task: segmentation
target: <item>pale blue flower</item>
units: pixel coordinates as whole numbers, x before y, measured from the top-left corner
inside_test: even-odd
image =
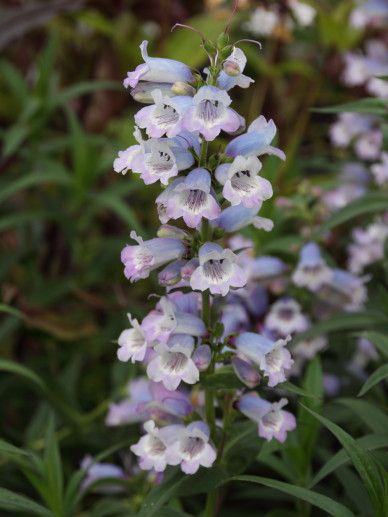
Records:
[[[333,274],[332,270],[327,266],[321,255],[319,246],[315,242],[310,242],[303,246],[300,252],[300,258],[292,277],[294,284],[300,287],[305,287],[315,292],[320,286],[330,280]]]
[[[218,218],[214,221],[214,225],[228,232],[232,233],[252,224],[257,228],[267,231],[271,231],[273,227],[273,222],[269,219],[258,216],[257,213],[261,206],[261,202],[260,205],[252,208],[248,208],[241,204],[229,207],[223,210]]]
[[[220,73],[217,79],[217,86],[222,89],[229,90],[236,86],[243,88],[248,88],[254,81],[253,79],[243,74],[244,69],[247,61],[245,54],[239,47],[233,47],[232,53],[227,57],[223,64],[223,69]]]

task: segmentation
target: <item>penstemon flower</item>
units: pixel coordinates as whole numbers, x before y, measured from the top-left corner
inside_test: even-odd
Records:
[[[228,405],[218,389],[209,389],[204,382],[210,375],[217,376],[218,368],[227,367],[236,377],[235,382],[260,390],[263,382],[268,390],[285,381],[294,362],[286,345],[291,333],[305,330],[309,323],[296,302],[283,300],[274,304],[265,318],[269,303],[269,291],[287,272],[285,264],[275,257],[254,257],[253,242],[234,233],[250,225],[261,230],[270,231],[274,225],[271,220],[258,215],[263,205],[273,194],[272,184],[266,179],[264,156],[269,153],[285,160],[284,152],[272,145],[276,132],[275,123],[261,115],[255,119],[244,134],[245,119],[231,107],[232,100],[228,92],[237,87],[246,88],[254,81],[243,74],[247,59],[239,47],[228,44],[229,35],[225,31],[216,44],[203,42],[211,61],[201,77],[182,63],[166,59],[148,57],[146,41],[141,46],[144,63],[128,74],[124,86],[132,88],[132,97],[150,105],[141,108],[135,116],[137,144],[120,153],[114,164],[115,171],[125,173],[130,170],[139,175],[145,185],[159,182],[164,187],[156,200],[157,213],[162,224],[155,238],[144,241],[132,231],[131,236],[138,244],[125,246],[121,255],[125,275],[131,282],[148,277],[156,268],[159,287],[166,290],[153,308],[140,323],[130,318],[132,328],[124,330],[119,338],[118,358],[123,361],[142,362],[149,380],[141,395],[137,389],[127,398],[111,406],[108,417],[109,425],[131,422],[143,422],[146,433],[130,450],[139,457],[140,468],[160,472],[168,465],[178,465],[185,474],[194,474],[201,466],[208,468],[222,459],[224,441],[237,414],[235,407],[259,425],[259,436],[267,440],[274,438],[282,442],[296,425],[294,417],[283,409],[285,399],[272,403],[261,398],[256,392],[245,394],[235,388],[228,391]],[[222,140],[212,143],[222,132],[235,135],[224,147]],[[265,323],[262,335],[253,332],[260,317]],[[172,226],[171,222],[181,219],[185,229]]]

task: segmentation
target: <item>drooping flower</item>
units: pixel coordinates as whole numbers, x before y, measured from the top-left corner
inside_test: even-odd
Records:
[[[125,267],[124,272],[125,276],[132,282],[148,277],[150,272],[171,261],[176,260],[182,257],[186,251],[186,247],[182,241],[178,239],[168,238],[155,238],[144,242],[133,230],[129,236],[139,244],[135,245],[129,245],[125,246],[121,253],[121,260]]]
[[[139,174],[146,185],[160,181],[162,184],[167,185],[169,178],[177,176],[179,171],[189,168],[194,162],[194,158],[192,154],[182,142],[176,138],[171,139],[163,138],[161,139],[151,139],[146,142],[141,153],[136,154],[131,163],[132,171]]]
[[[283,151],[270,145],[276,133],[276,127],[272,119],[267,122],[264,116],[261,115],[250,124],[246,133],[238,136],[231,141],[225,148],[225,152],[228,156],[235,157],[239,155],[244,156],[260,156],[264,154],[272,154],[285,161],[285,155]]]
[[[237,356],[232,358],[232,364],[234,372],[242,383],[251,388],[256,387],[260,382],[260,375],[252,365],[248,362],[244,360]]]
[[[300,287],[305,287],[313,291],[317,290],[321,285],[329,280],[333,274],[332,270],[327,266],[321,255],[319,246],[315,242],[311,242],[303,246],[300,252],[300,258],[292,277],[294,284]]]
[[[221,130],[232,133],[238,130],[244,123],[243,118],[228,106],[231,104],[231,99],[225,91],[213,86],[207,86],[201,87],[193,98],[193,105],[185,112],[183,123],[184,127],[189,131],[197,131],[201,133],[206,140],[210,141],[215,139],[219,134]]]
[[[148,342],[158,341],[166,344],[172,334],[187,334],[193,336],[202,336],[206,334],[206,327],[202,320],[197,316],[188,312],[184,312],[177,307],[177,305],[165,297],[162,297],[157,305],[156,309],[150,312],[142,321],[141,326],[145,336]]]
[[[85,491],[87,490],[100,480],[104,479],[105,480],[109,479],[116,480],[124,480],[126,477],[125,473],[122,468],[110,463],[93,462],[93,459],[89,454],[83,458],[80,468],[85,471],[85,476],[81,484],[81,491]],[[112,484],[105,483],[102,487],[97,487],[92,491],[108,494],[121,492],[125,489],[118,484],[110,483]]]
[[[146,470],[154,469],[156,472],[160,472],[164,471],[167,465],[167,456],[169,444],[174,440],[177,433],[181,426],[171,425],[159,429],[151,419],[144,424],[144,428],[147,434],[141,437],[139,441],[130,447],[131,451],[139,457],[139,465],[141,469]]]
[[[209,346],[210,345],[202,344],[197,347],[194,352],[192,358],[199,371],[205,371],[208,367],[211,361],[211,350]]]
[[[277,257],[269,256],[261,256],[252,260],[250,264],[250,278],[257,281],[265,283],[265,284],[274,279],[285,274],[287,270],[287,266],[282,260]]]
[[[167,135],[167,137],[175,137],[182,129],[183,115],[192,103],[192,97],[188,96],[177,96],[173,97],[167,96],[163,96],[161,90],[157,89],[151,92],[154,101],[153,105],[141,108],[135,116],[135,122],[141,128],[146,129],[147,135],[154,138],[158,138]]]
[[[189,67],[183,63],[172,59],[149,57],[147,51],[148,41],[143,41],[140,46],[141,53],[144,63],[137,66],[134,72],[127,72],[127,77],[123,83],[125,88],[129,87],[133,88],[137,86],[138,82],[141,81],[168,83],[174,83],[178,81],[189,82],[193,81],[193,76]]]
[[[241,354],[259,367],[263,374],[268,377],[268,386],[273,387],[286,380],[286,372],[290,369],[293,364],[290,352],[285,347],[290,339],[290,335],[285,339],[280,339],[276,341],[271,340],[262,335],[251,332],[244,332],[237,337],[236,342],[236,347],[238,354]]]
[[[199,371],[192,358],[192,354],[194,349],[194,340],[193,336],[175,334],[177,335],[172,336],[167,344],[160,343],[155,347],[156,355],[150,362],[147,367],[147,374],[149,378],[156,382],[162,382],[166,389],[173,391],[177,389],[182,380],[188,384],[194,384],[199,381]]]
[[[208,242],[201,246],[199,250],[199,266],[193,273],[190,280],[191,289],[203,291],[209,289],[212,294],[220,294],[225,297],[231,287],[243,287],[246,283],[247,279],[247,275],[237,263],[237,256],[229,249],[224,249],[217,244]]]
[[[279,402],[271,403],[263,399],[255,392],[244,394],[240,399],[238,405],[239,410],[246,416],[258,424],[258,435],[268,441],[274,438],[282,443],[286,440],[287,432],[294,430],[296,427],[296,421],[294,416],[289,412],[282,409],[288,402],[284,397]]]
[[[318,291],[320,298],[330,305],[343,308],[344,309],[351,312],[359,310],[364,304],[367,299],[367,290],[364,284],[365,284],[366,278],[361,278],[347,271],[340,269],[335,269],[331,280],[322,285]]]
[[[160,90],[164,98],[165,97],[174,97],[179,94],[174,92],[172,85],[168,83],[163,83],[149,82],[141,81],[129,92],[135,101],[145,104],[154,104],[154,99],[152,93],[156,90]]]
[[[223,69],[220,73],[217,79],[217,86],[222,89],[227,91],[236,86],[243,88],[248,88],[254,81],[253,79],[243,74],[244,69],[247,61],[245,54],[239,47],[233,47],[232,53],[227,57],[223,64]]]
[[[165,219],[168,218],[177,219],[182,217],[188,227],[197,228],[203,217],[212,220],[218,217],[221,210],[218,203],[213,195],[211,188],[211,177],[208,171],[202,168],[196,168],[189,173],[185,178],[179,178],[172,184],[157,198],[156,202],[158,205],[162,204],[164,208]]]
[[[263,177],[258,175],[262,165],[256,156],[243,157],[238,155],[231,164],[223,164],[217,167],[215,174],[218,181],[223,187],[223,197],[229,201],[233,205],[239,205],[240,203],[244,206],[251,208],[260,206],[261,202],[270,198],[273,194],[271,183]]]
[[[136,319],[132,319],[131,315],[127,314],[128,318],[132,326],[132,328],[124,330],[119,336],[118,341],[119,348],[117,352],[117,356],[120,361],[126,362],[130,360],[133,364],[136,361],[143,361],[147,348],[147,343],[144,337],[144,332]]]
[[[228,207],[222,211],[219,217],[214,220],[214,225],[228,232],[232,233],[252,224],[254,226],[259,229],[262,229],[267,232],[272,230],[273,226],[273,221],[267,218],[260,217],[257,214],[260,209],[262,204],[260,203],[258,207],[248,208],[241,204]]]
[[[298,302],[290,298],[286,298],[284,299],[280,299],[272,305],[264,321],[265,327],[270,331],[282,337],[287,337],[287,336],[297,332],[304,332],[309,326],[309,319],[301,312],[301,308]]]
[[[144,420],[144,418],[138,410],[139,404],[148,402],[153,398],[150,389],[150,381],[145,377],[140,377],[128,383],[128,396],[123,400],[117,403],[111,403],[106,418],[106,425],[110,426],[114,426],[135,423]]]
[[[187,474],[195,474],[201,465],[209,469],[213,464],[216,458],[216,452],[214,448],[210,443],[210,435],[208,425],[201,421],[196,421],[189,424],[186,428],[180,429],[177,439],[170,447],[168,453],[168,460],[171,465],[180,465],[182,471]]]

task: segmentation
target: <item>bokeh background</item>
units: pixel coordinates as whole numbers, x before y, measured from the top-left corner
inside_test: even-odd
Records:
[[[133,115],[139,107],[122,85],[123,77],[140,62],[139,44],[145,39],[150,40],[150,54],[179,59],[200,70],[207,62],[196,33],[179,29],[171,33],[174,23],[185,23],[200,29],[210,38],[216,38],[231,18],[231,2],[212,0],[84,0],[58,0],[43,2],[2,1],[0,29],[0,120],[2,147],[0,166],[0,245],[1,311],[0,334],[1,357],[20,365],[19,376],[3,374],[0,380],[0,417],[3,437],[13,443],[22,443],[41,451],[49,413],[55,410],[65,472],[75,470],[85,454],[96,454],[127,438],[128,430],[107,428],[103,422],[109,402],[120,396],[135,369],[117,362],[115,341],[126,323],[126,311],[141,318],[154,302],[147,295],[158,290],[154,278],[131,285],[124,279],[119,256],[132,228],[145,237],[151,237],[159,224],[153,202],[159,187],[147,186],[130,174],[124,178],[112,171],[112,163],[117,152],[133,143]],[[346,22],[353,3],[346,0],[325,0],[310,3],[319,9],[318,21],[309,27],[280,28],[277,33],[263,39],[245,28],[254,7],[270,3],[240,0],[240,9],[232,21],[232,39],[260,38],[264,46],[243,45],[249,61],[245,73],[256,80],[252,88],[235,92],[237,109],[250,121],[261,113],[277,122],[280,146],[289,158],[284,164],[268,159],[268,178],[273,180],[276,197],[305,191],[305,178],[325,177],[329,184],[334,170],[327,132],[332,117],[310,109],[352,100],[364,94],[362,88],[345,88],[338,79],[343,66],[341,53],[360,44],[362,34]],[[4,463],[0,475],[8,487],[35,496],[27,481],[10,465]],[[280,210],[275,214],[275,234],[285,232]],[[283,242],[276,251],[281,256],[293,250]],[[265,248],[268,236],[254,235],[256,242]],[[29,373],[44,381],[44,387],[38,385]],[[268,203],[267,213],[273,212],[273,205]]]

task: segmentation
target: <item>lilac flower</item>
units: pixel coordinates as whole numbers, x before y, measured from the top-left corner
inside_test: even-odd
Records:
[[[134,423],[144,420],[138,409],[139,404],[149,402],[152,398],[149,380],[144,377],[139,377],[128,384],[128,397],[119,403],[114,403],[110,404],[106,420],[106,425],[110,426],[114,426]]]
[[[164,238],[155,238],[144,242],[133,230],[129,236],[139,244],[135,245],[129,245],[125,246],[121,253],[121,260],[125,267],[124,272],[126,278],[133,282],[149,276],[150,272],[171,261],[181,258],[186,251],[184,243],[180,239]]]
[[[384,26],[388,19],[388,6],[385,0],[367,0],[362,2],[358,1],[357,6],[351,13],[350,22],[353,27],[362,28],[368,25],[374,26]]]
[[[330,304],[344,309],[351,312],[359,310],[364,304],[367,298],[367,290],[364,284],[365,279],[358,277],[347,271],[339,269],[335,269],[332,279],[328,282],[322,285],[318,292],[320,298]]]
[[[194,158],[181,141],[176,138],[172,139],[161,138],[163,139],[149,139],[143,146],[143,151],[134,157],[131,164],[133,172],[138,173],[146,185],[159,181],[166,186],[169,179],[177,175],[179,171],[189,168],[194,162]]]
[[[181,269],[185,265],[187,261],[183,260],[179,260],[172,262],[166,266],[163,270],[159,272],[158,277],[158,281],[160,285],[166,287],[174,286],[182,280],[181,273]]]
[[[119,348],[117,352],[117,356],[120,361],[126,362],[130,360],[133,364],[136,361],[143,361],[147,348],[147,343],[145,340],[143,331],[137,320],[132,318],[130,314],[127,314],[128,318],[132,326],[132,328],[124,330],[119,336],[118,341]]]
[[[144,63],[137,66],[134,72],[127,72],[127,78],[123,81],[124,87],[136,87],[139,81],[170,83],[174,83],[177,81],[192,82],[193,76],[188,66],[178,61],[170,59],[149,57],[147,51],[148,41],[143,41],[140,46],[142,58],[144,59]]]
[[[191,289],[203,291],[209,289],[212,294],[220,294],[224,297],[229,291],[230,287],[242,287],[246,284],[247,278],[246,274],[237,263],[237,256],[229,249],[224,249],[217,244],[208,242],[201,246],[199,250],[199,266],[193,273],[190,280]]]
[[[273,387],[286,380],[286,371],[290,369],[293,364],[290,352],[285,347],[290,339],[290,335],[285,339],[280,339],[276,341],[271,340],[262,335],[250,332],[244,332],[237,337],[236,342],[236,347],[238,354],[241,354],[259,367],[268,378],[268,386]]]
[[[144,428],[147,434],[140,438],[138,442],[130,447],[131,451],[140,458],[139,463],[140,468],[144,470],[149,470],[153,469],[157,472],[161,472],[164,471],[167,465],[167,457],[169,445],[174,438],[177,431],[181,426],[170,425],[160,429],[156,427],[154,421],[150,420],[144,424]]]
[[[89,454],[83,458],[81,465],[81,469],[85,471],[85,477],[82,482],[81,487],[81,491],[85,491],[98,481],[103,479],[124,480],[126,476],[122,468],[110,463],[101,463],[93,462],[93,459]],[[123,486],[113,484],[105,484],[101,487],[96,487],[95,492],[110,494],[124,491],[123,490]]]
[[[371,117],[356,113],[340,113],[335,123],[330,128],[330,137],[333,144],[338,147],[344,148],[348,146],[354,138],[370,130],[374,121],[372,117]]]
[[[163,96],[161,90],[157,89],[151,92],[155,104],[142,108],[135,116],[135,122],[141,128],[146,129],[147,136],[158,138],[166,134],[169,137],[175,137],[182,129],[183,115],[192,103],[192,97],[188,96],[177,96],[173,97]]]
[[[143,143],[140,131],[136,126],[133,134],[138,143],[129,147],[125,150],[118,152],[118,157],[114,160],[113,165],[114,170],[124,175],[130,170],[132,169],[132,164],[133,160],[137,155],[141,153],[143,148],[141,144]]]
[[[293,274],[292,277],[294,284],[300,287],[306,287],[313,291],[317,290],[320,286],[331,278],[333,274],[332,270],[327,266],[321,255],[319,247],[313,241],[303,246],[300,252],[300,259],[296,269]]]
[[[145,400],[137,405],[137,412],[141,415],[144,420],[149,419],[156,419],[171,422],[176,422],[187,416],[193,411],[193,407],[190,401],[189,393],[183,390],[179,390],[171,391],[166,389],[163,383],[148,381],[149,385],[149,391],[151,396],[150,400]]]
[[[250,267],[250,275],[251,279],[262,282],[266,282],[282,275],[287,271],[287,265],[280,259],[276,257],[268,256],[262,256],[256,258],[251,262]]]
[[[280,336],[285,337],[296,332],[304,332],[309,326],[309,321],[307,317],[302,314],[300,305],[293,299],[289,298],[280,299],[272,305],[264,321],[265,326],[269,331],[274,332]]]
[[[374,160],[379,158],[380,156],[383,139],[383,135],[381,130],[376,128],[377,129],[372,129],[364,134],[360,135],[356,142],[354,146],[356,154],[360,159],[367,160]]]
[[[166,344],[172,334],[188,334],[192,336],[202,336],[206,334],[206,329],[202,320],[198,317],[187,312],[183,312],[170,300],[163,296],[157,305],[156,310],[151,311],[142,321],[141,326],[147,341],[150,342],[157,341]]]
[[[226,146],[225,152],[228,156],[235,157],[239,155],[244,156],[248,156],[252,155],[256,156],[260,156],[264,154],[273,154],[285,161],[285,154],[281,150],[270,145],[276,133],[276,126],[272,120],[267,121],[264,116],[260,116],[251,123],[246,133],[235,138]]]
[[[250,363],[244,360],[237,356],[232,359],[232,364],[234,372],[242,383],[251,388],[256,387],[260,382],[260,375]]]
[[[199,345],[195,350],[193,354],[192,358],[199,371],[205,371],[208,367],[211,361],[211,350],[209,346],[210,345],[202,344],[204,345]]]
[[[225,91],[213,86],[202,86],[193,98],[193,106],[188,109],[185,114],[183,124],[188,131],[199,131],[206,140],[210,141],[215,139],[219,134],[221,130],[232,133],[238,130],[244,123],[243,119],[233,109],[229,108],[231,101],[230,97]]]
[[[160,90],[164,98],[165,97],[174,97],[178,95],[178,94],[174,92],[172,85],[168,83],[147,82],[143,81],[138,83],[130,92],[131,95],[135,101],[145,104],[154,104],[154,99],[152,93],[156,90]]]
[[[374,177],[375,181],[379,186],[384,185],[388,183],[388,152],[383,152],[381,155],[381,163],[377,163],[373,165],[372,164],[371,171]]]
[[[223,64],[223,69],[220,73],[217,80],[217,86],[224,90],[229,90],[236,86],[247,89],[254,80],[246,76],[242,73],[246,65],[247,60],[243,51],[237,47],[233,47],[232,53],[227,57]]]
[[[262,166],[257,157],[253,156],[249,156],[246,158],[242,156],[237,156],[231,164],[223,164],[216,168],[215,174],[218,181],[223,187],[223,197],[229,201],[233,205],[238,205],[241,203],[245,206],[251,208],[260,206],[261,202],[272,197],[273,193],[272,187],[270,182],[258,174]]]
[[[286,440],[287,432],[294,430],[296,427],[296,421],[294,416],[289,412],[282,409],[288,402],[284,397],[279,402],[271,403],[259,397],[258,393],[252,392],[242,396],[238,404],[239,410],[246,416],[258,424],[258,435],[268,441],[274,438],[282,443]]]
[[[238,332],[247,328],[249,323],[249,317],[244,307],[239,303],[230,303],[223,305],[220,320],[224,327],[224,332],[223,337],[226,337],[230,335]]]
[[[168,460],[170,464],[175,465],[180,464],[181,470],[187,474],[193,474],[197,472],[200,466],[210,468],[213,464],[216,458],[216,452],[214,448],[209,442],[209,428],[204,422],[200,421],[190,423],[185,429],[180,429],[176,441],[173,442],[168,452]]]
[[[181,217],[190,228],[196,228],[201,221],[202,217],[212,220],[218,217],[221,211],[219,206],[211,191],[211,177],[208,171],[202,168],[196,168],[189,173],[184,179],[179,178],[172,184],[157,198],[156,203],[161,204],[165,207],[165,213],[167,218],[177,219]]]
[[[364,337],[360,337],[357,342],[357,348],[348,366],[348,370],[362,380],[366,380],[367,375],[365,370],[370,362],[378,360],[379,356],[374,345],[370,341]]]
[[[384,247],[386,240],[388,237],[388,224],[381,220],[376,220],[375,222],[364,229],[360,228],[355,228],[352,233],[353,241],[348,247],[349,256],[348,265],[350,272],[356,274],[362,273],[363,269],[373,263],[383,259],[384,255]]]
[[[150,362],[147,367],[147,376],[156,382],[162,382],[166,389],[173,391],[177,389],[182,380],[188,384],[194,384],[199,381],[199,371],[192,358],[192,354],[194,349],[194,337],[186,335],[173,335],[167,344],[160,343],[155,347],[156,355]]]
[[[339,392],[341,388],[341,382],[340,378],[336,375],[328,373],[324,373],[323,378],[323,386],[325,394],[329,397],[335,397]]]
[[[296,357],[308,360],[312,359],[321,351],[327,346],[327,338],[324,336],[316,336],[318,337],[306,338],[297,342],[295,346],[292,349],[292,354]]]
[[[258,216],[257,213],[261,207],[261,202],[260,205],[252,208],[248,208],[241,204],[239,205],[231,206],[223,210],[218,218],[214,220],[214,224],[218,227],[223,229],[228,232],[232,233],[252,224],[256,228],[266,231],[271,231],[273,227],[273,223],[272,220]]]

